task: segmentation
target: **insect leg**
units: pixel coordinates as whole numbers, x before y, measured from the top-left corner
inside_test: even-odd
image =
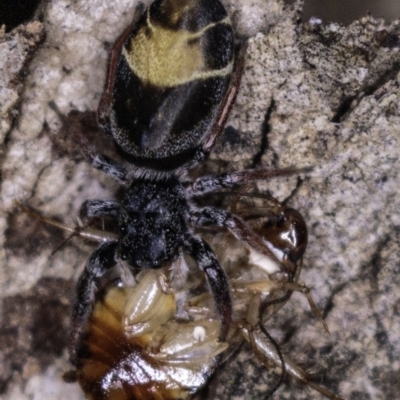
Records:
[[[108,242],[101,245],[92,255],[88,261],[79,279],[76,290],[76,299],[73,307],[70,348],[70,358],[73,365],[76,361],[76,347],[79,342],[86,321],[91,312],[93,303],[98,292],[101,278],[112,268],[116,265],[116,259],[115,255],[117,246],[117,242]]]
[[[221,330],[219,339],[224,340],[228,331],[232,318],[232,304],[228,282],[225,272],[221,267],[215,255],[209,246],[204,240],[196,238],[188,234],[185,239],[184,244],[185,249],[193,258],[197,263],[200,269],[206,274],[207,280],[211,290],[217,312],[221,320]]]
[[[282,361],[275,344],[271,342],[269,335],[265,335],[265,331],[256,329],[251,332],[247,326],[241,327],[241,331],[246,340],[255,344],[259,353],[261,354],[267,359],[271,361],[276,365],[282,367]],[[343,400],[343,398],[337,395],[326,388],[312,381],[306,371],[299,366],[291,359],[285,355],[281,354],[283,358],[286,372],[289,375],[308,386],[316,390],[329,399],[334,400]],[[252,339],[249,335],[253,335]]]

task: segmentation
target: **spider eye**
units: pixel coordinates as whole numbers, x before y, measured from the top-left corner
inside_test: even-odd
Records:
[[[130,223],[136,224],[139,219],[140,216],[138,212],[136,211],[132,211],[128,213],[130,214],[129,215]]]
[[[160,218],[160,214],[157,212],[147,212],[146,214],[146,218],[149,223],[153,223],[157,222]]]

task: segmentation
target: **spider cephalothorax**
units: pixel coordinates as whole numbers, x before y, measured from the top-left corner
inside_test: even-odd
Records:
[[[187,232],[187,225],[188,207],[181,184],[172,176],[159,181],[135,180],[125,193],[118,212],[118,222],[120,231],[119,254],[122,260],[126,260],[131,266],[156,268],[176,258],[184,240],[184,236]]]

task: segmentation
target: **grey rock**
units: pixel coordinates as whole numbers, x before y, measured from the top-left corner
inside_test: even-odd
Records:
[[[280,1],[261,1],[262,12],[256,3],[230,2],[229,9],[241,37],[250,37],[248,55],[240,92],[223,136],[211,157],[211,162],[222,162],[229,170],[265,166],[276,168],[313,166],[313,171],[258,184],[282,201],[290,196],[290,204],[302,213],[309,226],[309,245],[301,280],[313,287],[313,295],[328,323],[331,334],[327,335],[301,295],[295,293],[287,305],[269,321],[268,331],[281,344],[283,352],[317,375],[315,379],[347,399],[395,399],[400,388],[398,382],[400,349],[398,300],[400,205],[397,192],[400,185],[400,35],[399,20],[389,25],[368,16],[347,26],[301,22],[301,3],[286,9]],[[51,256],[63,239],[61,234],[33,222],[13,208],[14,197],[26,202],[48,216],[58,218],[71,226],[84,199],[111,198],[119,187],[108,178],[90,168],[62,132],[60,120],[47,104],[52,99],[65,115],[71,110],[95,111],[102,89],[107,55],[105,43],[110,45],[129,22],[133,12],[133,1],[125,0],[116,6],[102,0],[92,4],[82,1],[49,3],[45,16],[47,40],[36,54],[25,82],[19,117],[2,148],[2,175],[0,199],[0,283],[3,308],[0,338],[10,325],[4,305],[16,296],[30,297],[45,279],[62,280],[67,287],[76,278],[93,248],[78,240],[72,241]],[[52,398],[56,399],[83,398],[77,386],[64,384],[59,376],[68,366],[66,352],[38,361],[33,349],[30,358],[21,357],[14,368],[3,362],[0,373],[4,399]],[[276,371],[265,369],[246,345],[218,370],[207,391],[209,398],[262,400],[267,390],[277,379]],[[296,383],[286,382],[275,395],[273,399],[322,399],[321,395]],[[17,352],[29,353],[29,332],[20,328],[16,342],[6,342]],[[5,116],[2,127],[11,124]]]

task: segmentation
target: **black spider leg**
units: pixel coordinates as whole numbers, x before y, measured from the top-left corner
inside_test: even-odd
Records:
[[[188,233],[184,239],[183,247],[197,263],[199,268],[205,273],[215,304],[216,311],[221,321],[221,330],[219,340],[224,340],[227,334],[232,318],[232,304],[229,286],[226,274],[220,265],[214,253],[207,243],[203,240],[192,236]]]
[[[127,176],[127,172],[123,166],[106,156],[98,152],[87,135],[87,133],[79,121],[70,120],[62,114],[54,102],[50,102],[49,105],[58,116],[64,125],[68,125],[69,133],[72,135],[79,146],[83,155],[90,165],[97,169],[101,170],[124,184],[128,182]]]
[[[242,219],[225,210],[219,209],[212,207],[205,207],[200,210],[192,211],[193,218],[192,221],[195,225],[202,226],[217,225],[215,226],[227,228],[235,237],[247,244],[256,251],[270,258],[279,264],[281,263],[272,251],[267,245],[265,241],[251,229],[250,229]]]
[[[198,225],[203,226],[211,224],[227,228],[238,238],[248,244],[254,249],[280,263],[280,262],[270,250],[266,246],[265,242],[255,233],[239,218],[229,212],[211,207],[206,207],[200,211],[198,218],[195,222]],[[279,380],[271,390],[267,394],[266,399],[272,396],[273,393],[276,392],[284,380],[286,375],[286,368],[283,356],[278,344],[268,332],[262,324],[262,317],[267,307],[273,304],[283,302],[291,296],[291,291],[289,291],[281,298],[270,301],[260,306],[259,315],[258,327],[272,344],[276,350],[281,362],[281,374]],[[293,274],[289,273],[289,281],[293,281]]]
[[[84,223],[90,218],[107,218],[105,217],[117,218],[119,213],[120,205],[118,202],[111,200],[86,200],[82,205],[80,211],[80,217]]]
[[[236,185],[244,184],[252,181],[261,180],[265,181],[277,177],[294,175],[295,174],[308,172],[312,170],[311,166],[299,169],[291,168],[281,169],[281,170],[266,168],[238,171],[223,174],[215,176],[206,176],[197,178],[188,189],[189,196],[197,196],[221,190],[227,188],[231,188]]]
[[[124,166],[108,157],[102,154],[98,153],[96,148],[92,145],[88,139],[81,130],[76,129],[72,129],[72,133],[77,143],[79,144],[81,152],[87,161],[91,166],[104,172],[110,176],[124,184],[128,183],[128,174]]]
[[[103,244],[91,255],[78,281],[76,292],[76,297],[72,314],[72,323],[70,335],[70,361],[75,366],[77,357],[77,346],[83,333],[84,327],[91,312],[97,294],[99,290],[100,282],[101,278],[117,264],[116,257],[117,242],[108,242]]]

